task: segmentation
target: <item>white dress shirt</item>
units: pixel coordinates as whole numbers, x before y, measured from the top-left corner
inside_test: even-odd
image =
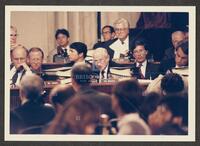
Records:
[[[118,39],[113,43],[110,45],[110,48],[114,50],[114,54],[113,59],[119,59],[120,58],[120,54],[125,54],[128,49],[129,51],[129,37],[127,37],[123,42],[123,43]]]
[[[10,85],[12,85],[13,84],[12,79],[17,70],[16,70],[15,66],[11,68],[10,73]],[[18,77],[15,83],[16,86],[19,86],[20,82],[21,79],[23,74],[24,70],[20,70],[22,71],[18,72]],[[32,74],[32,72],[30,71],[26,71],[25,74]]]

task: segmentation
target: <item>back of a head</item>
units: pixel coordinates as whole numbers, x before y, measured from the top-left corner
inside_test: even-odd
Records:
[[[117,99],[119,103],[120,108],[121,108],[124,113],[138,112],[138,111],[143,99],[142,92],[142,90],[137,80],[132,79],[130,80],[125,80],[117,83],[114,87],[112,92]]]
[[[91,67],[88,64],[84,63],[80,62],[82,63],[76,63],[72,68],[71,72],[71,76],[74,82],[75,81],[78,85],[82,86],[89,85],[91,81],[92,71]]]
[[[62,123],[64,126],[66,130],[65,132],[67,133],[82,134],[93,134],[91,133],[87,133],[86,128],[88,126],[92,125],[96,125],[98,122],[99,114],[99,110],[95,105],[94,103],[90,101],[90,99],[79,97],[75,96],[75,97],[70,100],[70,101],[66,103],[64,111],[63,120],[64,123]]]
[[[53,88],[50,93],[49,98],[53,105],[56,106],[57,104],[64,105],[64,103],[70,99],[75,93],[74,89],[73,88],[71,85],[66,85],[60,84],[62,85],[58,85]]]
[[[40,97],[43,90],[43,86],[44,84],[42,79],[38,76],[34,74],[30,74],[28,75],[24,75],[21,81],[20,86],[20,94],[26,98],[30,101],[37,101]]]
[[[171,73],[167,74],[162,78],[161,83],[161,89],[167,94],[178,93],[184,90],[184,83],[182,77],[178,74],[174,73]]]
[[[159,105],[164,105],[167,109],[171,111],[172,115],[172,117],[182,117],[183,119],[183,125],[187,125],[188,123],[188,97],[184,96],[170,95],[171,96],[166,96],[160,101]]]

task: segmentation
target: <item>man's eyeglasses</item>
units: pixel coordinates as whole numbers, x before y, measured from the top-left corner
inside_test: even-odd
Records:
[[[120,31],[124,31],[128,29],[126,28],[115,28],[115,31],[119,31],[118,32]]]

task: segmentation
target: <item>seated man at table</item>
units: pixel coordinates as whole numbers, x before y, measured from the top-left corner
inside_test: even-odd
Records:
[[[109,25],[105,25],[102,29],[102,31],[103,43],[102,41],[97,43],[92,47],[95,49],[101,47],[106,43],[107,43],[108,40],[110,43],[111,44],[114,40],[115,41],[114,37],[115,39],[115,31],[113,27]],[[113,41],[109,41],[111,40],[113,40]]]
[[[167,72],[172,72],[177,73],[183,75],[188,75],[188,54],[189,50],[188,45],[188,41],[182,41],[176,48],[175,54],[175,58],[174,59],[170,59],[162,62],[161,63],[160,69],[163,74],[165,74]]]
[[[24,46],[20,45],[18,45],[18,46],[14,48],[11,52],[11,59],[12,63],[10,67],[10,84],[12,85],[16,85],[18,86],[23,75],[28,74],[32,74],[32,73],[28,65],[27,66],[27,61],[28,51]]]
[[[68,55],[69,49],[69,41],[70,35],[68,31],[69,30],[63,29],[57,29],[55,35],[57,46],[57,48],[52,50],[48,56],[48,61],[51,62],[52,62],[53,59],[53,62],[60,63],[68,63],[69,61]]]
[[[132,73],[133,76],[139,79],[152,79],[156,78],[159,74],[159,64],[155,64],[148,62],[147,57],[148,52],[146,43],[144,39],[138,39],[135,43],[133,50],[133,56],[135,59],[135,63],[131,69]]]
[[[42,72],[42,65],[44,57],[44,54],[41,48],[35,47],[32,48],[31,47],[28,53],[28,59],[30,67],[30,68],[32,71],[32,72],[40,75]]]
[[[114,27],[116,35],[117,40],[116,38],[113,42],[113,39],[111,45],[108,40],[108,42],[105,46],[109,53],[111,59],[119,59],[121,57],[132,57],[129,52],[132,48],[133,44],[132,42],[133,40],[131,35],[130,37],[129,30],[130,26],[129,21],[123,18],[118,18],[114,23]],[[115,52],[112,52],[113,50]],[[110,51],[111,49],[112,51]]]
[[[184,32],[182,31],[176,31],[172,33],[171,38],[172,43],[172,47],[169,48],[165,50],[165,51],[164,55],[163,60],[174,59],[175,57],[175,53],[174,55],[175,49],[179,44],[180,42],[186,39],[186,36]]]
[[[108,79],[110,75],[110,57],[106,49],[104,48],[98,48],[94,51],[93,58],[93,71],[96,76],[94,77],[98,78],[96,79],[100,81],[104,79]]]
[[[69,54],[69,58],[71,62],[72,66],[74,63],[81,62],[86,62],[84,63],[90,64],[89,62],[85,60],[85,59],[87,55],[87,48],[86,44],[85,44],[81,42],[75,42],[70,45]]]

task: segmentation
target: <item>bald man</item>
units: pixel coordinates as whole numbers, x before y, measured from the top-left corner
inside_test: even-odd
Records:
[[[185,32],[181,31],[176,31],[172,33],[171,37],[172,45],[173,45],[172,47],[165,50],[165,54],[164,55],[163,60],[173,59],[175,58],[174,51],[175,53],[175,49],[179,44],[180,42],[186,39],[186,37]]]
[[[11,74],[10,75],[10,84],[16,85],[18,86],[23,75],[27,74],[31,74],[32,73],[28,65],[27,64],[27,59],[28,53],[27,49],[23,46],[21,45],[19,45],[15,47],[11,52],[11,59],[12,63],[10,67]]]

